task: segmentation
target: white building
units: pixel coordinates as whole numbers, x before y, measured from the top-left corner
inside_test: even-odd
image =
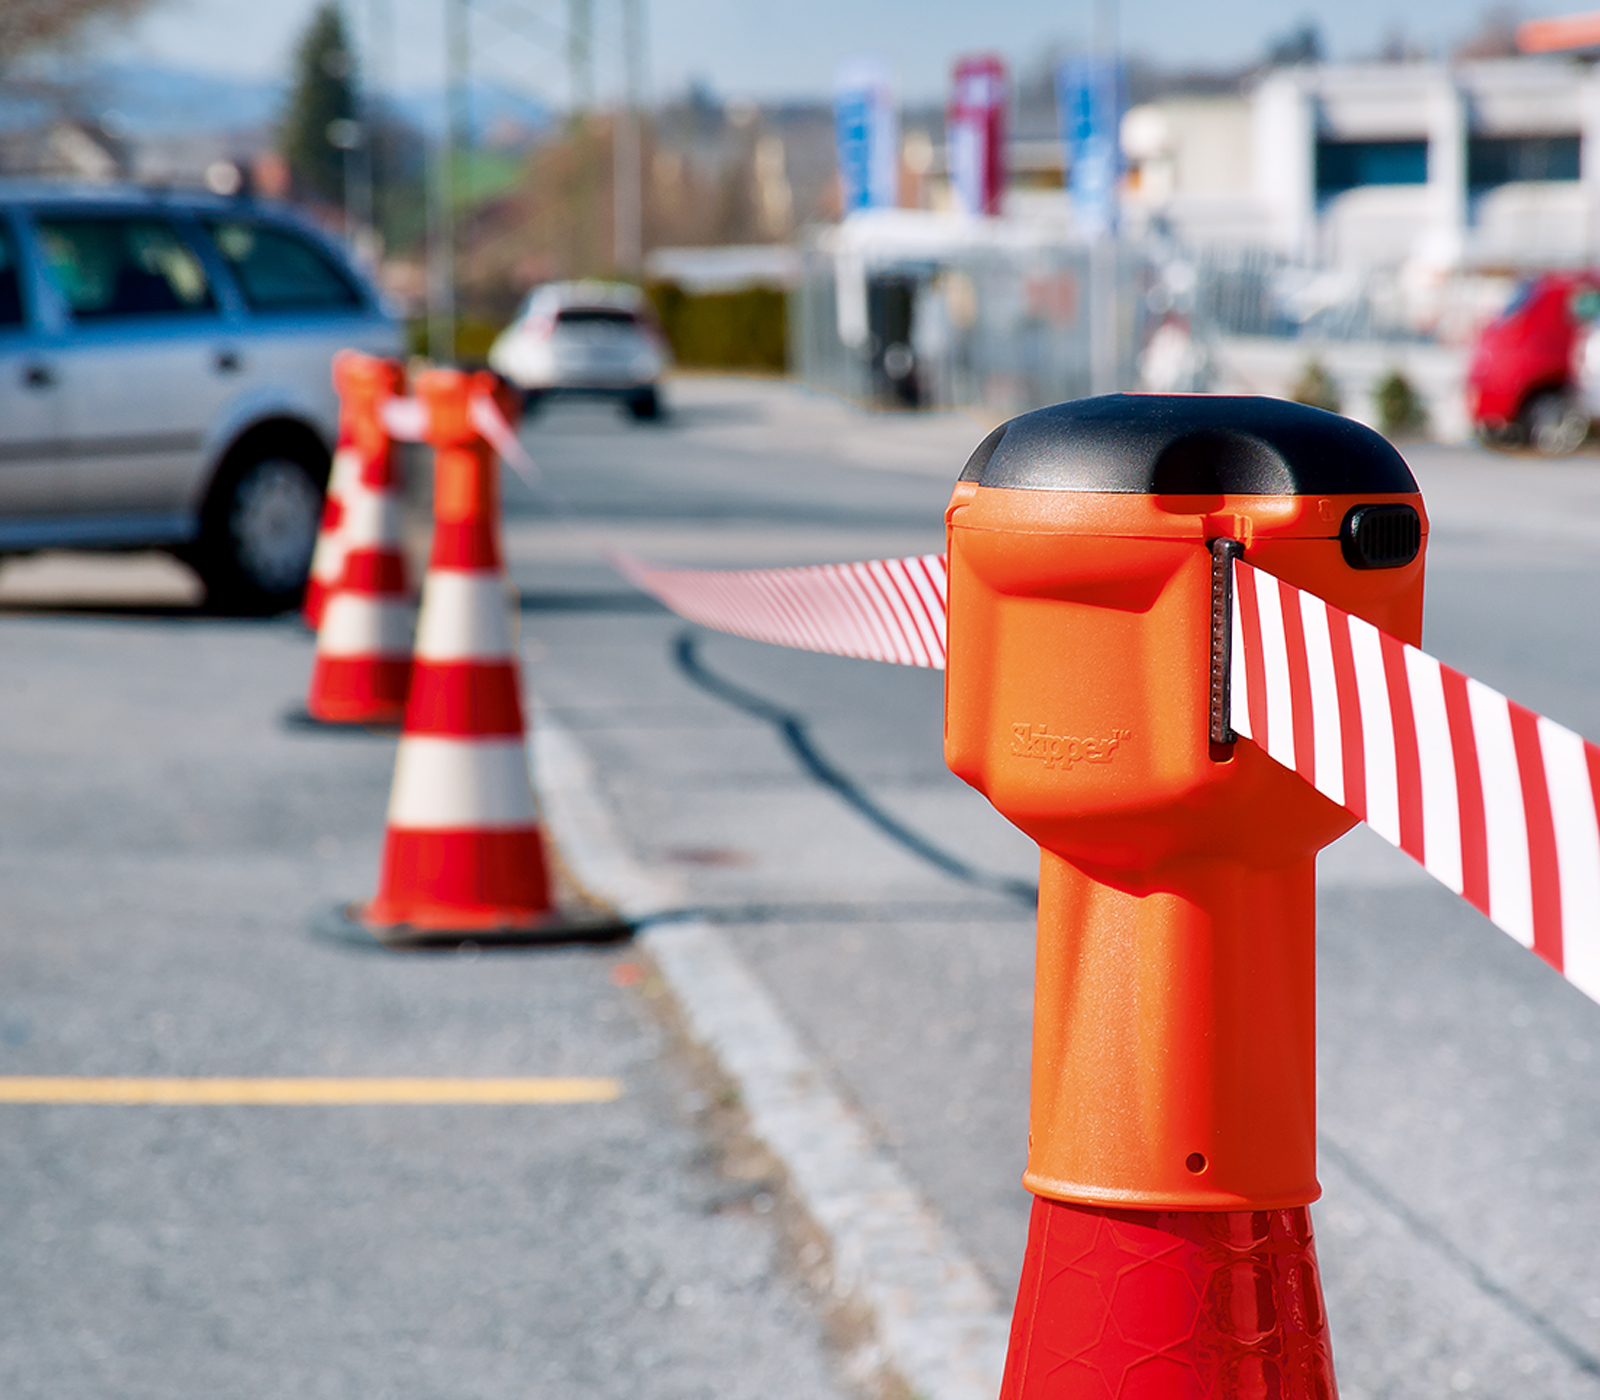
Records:
[[[1245,97],[1172,97],[1128,112],[1122,133],[1131,168],[1126,206],[1135,223],[1158,216],[1191,243],[1266,246],[1300,260],[1338,266],[1393,267],[1406,264],[1491,271],[1592,262],[1600,257],[1600,69],[1558,59],[1527,58],[1448,65],[1433,63],[1303,67],[1272,72]]]

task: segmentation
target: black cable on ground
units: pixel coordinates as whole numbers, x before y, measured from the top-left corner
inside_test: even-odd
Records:
[[[865,901],[788,901],[719,905],[696,905],[666,908],[634,917],[634,922],[640,927],[693,920],[738,925],[827,922],[898,924],[912,922],[924,925],[937,923],[1010,922],[1019,917],[1010,910],[989,900],[956,902],[926,901],[869,902]]]
[[[1035,909],[1039,892],[1034,884],[979,869],[938,846],[877,804],[851,777],[829,761],[816,747],[803,718],[709,671],[700,658],[695,634],[685,630],[674,639],[672,653],[679,670],[697,687],[745,713],[774,727],[809,776],[828,788],[887,837],[948,876]]]

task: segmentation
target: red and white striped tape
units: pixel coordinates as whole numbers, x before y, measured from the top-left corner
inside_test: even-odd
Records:
[[[946,568],[943,554],[849,564],[745,571],[706,571],[657,568],[623,553],[609,552],[610,561],[625,577],[690,621],[752,639],[795,648],[943,670],[946,656]],[[471,422],[502,459],[536,489],[543,485],[539,469],[492,397],[476,394],[469,403]],[[413,442],[426,440],[427,407],[417,398],[392,398],[383,405],[384,426],[393,440]]]
[[[624,576],[689,621],[752,639],[805,650],[943,670],[946,656],[947,571],[945,557],[939,554],[849,564],[739,571],[705,571],[656,568],[625,554],[611,553],[612,563]]]
[[[1232,728],[1366,823],[1596,1000],[1600,1000],[1600,747],[1370,624],[1241,561],[1236,561],[1230,679]]]

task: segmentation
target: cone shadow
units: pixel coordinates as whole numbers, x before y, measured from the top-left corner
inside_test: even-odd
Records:
[[[311,935],[320,941],[367,951],[403,953],[477,952],[617,945],[633,939],[637,925],[608,910],[558,911],[534,926],[468,929],[433,929],[405,925],[377,926],[364,923],[357,916],[360,905],[350,903],[325,912],[312,920]]]

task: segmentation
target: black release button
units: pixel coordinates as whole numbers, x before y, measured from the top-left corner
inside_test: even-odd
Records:
[[[1353,506],[1345,516],[1339,533],[1344,557],[1352,568],[1365,570],[1400,567],[1412,562],[1420,552],[1422,535],[1420,517],[1415,508],[1407,504],[1376,504]]]

